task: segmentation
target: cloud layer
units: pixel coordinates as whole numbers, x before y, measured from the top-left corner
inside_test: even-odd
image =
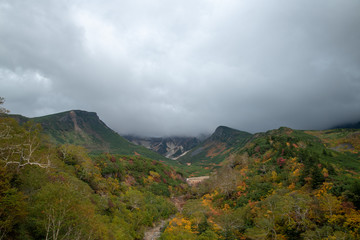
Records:
[[[153,136],[174,135],[196,135],[203,132],[211,132],[219,125],[225,125],[239,129],[254,132],[285,126],[301,129],[321,129],[340,123],[360,120],[360,13],[360,2],[356,0],[340,1],[334,0],[304,1],[266,0],[246,0],[242,1],[220,0],[149,1],[141,0],[128,1],[42,0],[33,1],[3,0],[0,5],[0,95],[6,98],[6,106],[11,112],[31,116],[38,116],[73,109],[96,111],[109,126],[121,133]]]

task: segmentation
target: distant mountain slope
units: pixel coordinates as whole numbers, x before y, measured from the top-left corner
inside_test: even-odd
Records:
[[[45,134],[49,135],[51,141],[57,144],[71,144],[83,146],[93,153],[107,152],[125,155],[138,155],[167,162],[171,164],[176,164],[176,162],[168,159],[155,152],[149,150],[144,147],[135,145],[135,144],[129,142],[107,126],[98,116],[95,112],[90,112],[79,110],[70,111],[34,118],[28,118],[18,115],[11,115],[16,119],[21,122],[28,120],[31,120],[42,125]]]
[[[335,129],[319,131],[305,131],[305,133],[318,137],[322,141],[325,146],[329,148],[338,152],[345,152],[356,153],[360,152],[360,130],[358,129],[347,129],[341,128],[343,129]]]
[[[181,163],[195,164],[210,169],[222,162],[225,158],[229,156],[232,151],[236,149],[239,149],[245,145],[253,135],[247,132],[241,131],[224,126],[219,126],[211,136],[203,142],[183,156],[178,159]]]
[[[150,138],[134,136],[130,135],[125,135],[127,136],[122,136],[134,144],[143,146],[164,156],[171,159],[176,159],[188,151],[197,146],[200,142],[200,140],[194,137],[177,137],[155,138]]]
[[[177,220],[185,219],[195,224],[186,228],[195,227],[196,220],[206,211],[208,222],[203,232],[209,233],[218,226],[224,231],[212,231],[213,239],[360,239],[360,177],[360,130],[348,129],[341,129],[321,131],[303,131],[282,127],[278,129],[256,134],[242,148],[238,149],[222,163],[223,167],[219,169],[197,187],[197,199],[184,205],[183,211],[176,216]],[[175,224],[171,223],[163,230],[163,239],[173,239]],[[186,239],[197,239],[198,231]],[[183,230],[176,228],[178,232]]]

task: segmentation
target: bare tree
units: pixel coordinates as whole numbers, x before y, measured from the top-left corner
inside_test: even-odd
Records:
[[[41,149],[42,148],[41,143],[40,133],[41,129],[40,125],[35,125],[31,123],[26,123],[22,126],[14,119],[7,116],[1,115],[0,118],[0,164],[6,167],[10,165],[17,165],[18,168],[21,168],[27,165],[35,165],[44,168],[50,167],[50,163],[49,154],[44,153],[45,148]],[[8,111],[0,106],[0,114],[8,113]],[[0,97],[0,105],[4,104],[4,98]]]
[[[0,107],[0,114],[5,114],[10,112],[5,108],[1,107]],[[3,105],[5,101],[6,100],[2,97],[0,97],[0,105]]]

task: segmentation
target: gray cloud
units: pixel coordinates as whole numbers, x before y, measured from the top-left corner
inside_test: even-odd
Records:
[[[310,1],[261,0],[233,1],[141,1],[87,1],[43,0],[37,1],[1,0],[0,5],[0,95],[7,99],[6,105],[12,112],[30,116],[36,116],[74,109],[95,110],[107,124],[121,133],[131,133],[154,136],[169,135],[192,135],[212,131],[219,125],[226,125],[243,130],[254,132],[285,126],[302,129],[315,129],[324,128],[343,122],[359,121],[360,117],[360,29],[360,2],[355,0],[343,1],[330,0]]]

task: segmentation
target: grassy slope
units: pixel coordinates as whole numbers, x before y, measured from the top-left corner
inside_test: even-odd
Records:
[[[321,142],[326,149],[326,150],[322,149],[323,153],[326,153],[326,151],[331,152],[330,157],[328,157],[328,161],[338,164],[344,167],[345,169],[350,170],[360,171],[360,130],[350,129],[331,129],[333,130],[315,131],[304,131],[308,134],[317,137]]]
[[[178,160],[184,163],[191,163],[191,166],[187,166],[187,171],[192,174],[197,175],[204,175],[209,174],[213,170],[220,167],[223,161],[233,153],[235,149],[238,149],[244,146],[248,140],[252,137],[252,134],[227,127],[221,126],[216,129],[216,130],[209,138]]]
[[[276,138],[283,139],[280,141],[290,140],[296,144],[301,145],[297,147],[303,147],[313,154],[317,154],[323,163],[334,163],[347,169],[353,169],[360,172],[359,150],[360,152],[360,130],[342,129],[338,129],[322,131],[306,131],[294,130],[287,128],[279,128],[281,129],[269,131],[260,138],[254,141],[254,143],[258,142],[260,143],[265,141],[264,139],[271,136]],[[289,147],[289,152],[292,152],[297,149]],[[350,160],[347,162],[344,160],[346,159]],[[349,163],[349,167],[345,165]]]
[[[178,162],[166,158],[141,146],[136,145],[129,142],[107,126],[106,124],[99,119],[96,113],[76,110],[75,111],[70,111],[39,117],[28,119],[42,125],[44,133],[48,135],[53,143],[58,144],[65,144],[65,143],[83,146],[89,150],[93,154],[98,154],[104,152],[126,155],[140,155],[148,158],[155,159],[173,166],[181,166]],[[75,112],[75,117],[71,115],[71,112]],[[76,120],[77,128],[73,125]]]
[[[360,233],[360,177],[360,132],[351,130],[307,131],[294,130],[287,128],[281,128],[263,133],[256,134],[244,147],[235,149],[232,157],[225,160],[222,167],[206,181],[201,185],[193,189],[193,200],[187,203],[178,219],[187,219],[190,223],[188,229],[197,229],[197,232],[187,231],[173,224],[165,230],[163,239],[167,240],[167,233],[188,233],[187,239],[195,239],[200,234],[212,235],[214,239],[331,239],[340,239],[334,236],[342,236],[342,239],[359,239]],[[192,224],[202,214],[206,215],[199,230],[196,224]],[[348,148],[335,148],[349,142]]]
[[[41,135],[38,131],[31,132],[32,143],[41,143],[40,147],[34,148],[34,152],[28,154],[27,139],[30,133],[19,125],[12,119],[1,119],[1,132],[7,132],[1,139],[1,156],[8,157],[13,164],[6,164],[3,158],[0,167],[0,231],[1,239],[26,239],[30,240],[50,238],[56,239],[143,239],[145,227],[151,227],[158,221],[168,218],[176,212],[176,207],[171,202],[169,197],[174,195],[181,194],[186,188],[182,175],[171,167],[154,160],[138,156],[128,156],[107,153],[90,158],[86,149],[73,145],[51,146],[45,135]],[[22,167],[18,166],[24,152],[31,163],[39,163],[43,159],[50,160],[50,167],[45,168],[29,164]],[[58,124],[53,115],[47,119],[34,119],[38,122],[44,121],[46,127],[50,127],[54,124]],[[62,121],[66,121],[66,114],[55,115],[60,118],[65,117]],[[70,124],[60,124],[61,128],[66,129]],[[84,126],[88,126],[79,120],[78,124]],[[20,154],[14,156],[14,151]]]

